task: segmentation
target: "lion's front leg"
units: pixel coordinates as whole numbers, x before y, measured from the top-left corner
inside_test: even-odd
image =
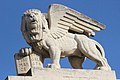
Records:
[[[50,46],[49,51],[50,57],[52,61],[50,65],[49,63],[47,67],[55,69],[58,68],[60,68],[60,62],[59,64],[60,59],[61,51],[58,47],[54,46]]]

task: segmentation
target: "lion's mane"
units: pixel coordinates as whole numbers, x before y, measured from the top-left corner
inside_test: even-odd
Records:
[[[39,15],[38,17],[37,15],[38,21],[39,19],[38,24],[42,24],[42,26],[39,25],[39,27],[43,28],[44,30],[42,31],[44,31],[48,30],[48,26],[47,21],[45,17],[46,16],[42,14],[40,10],[36,9],[30,9],[26,11],[25,11],[22,17],[21,30],[22,33],[27,43],[31,44],[33,42],[30,38],[30,36],[28,32],[27,25],[26,17],[28,14],[32,14],[35,13],[33,14],[38,13]],[[41,21],[40,22],[40,20],[41,20]]]

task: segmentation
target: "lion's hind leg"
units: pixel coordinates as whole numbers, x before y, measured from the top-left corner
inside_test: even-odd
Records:
[[[84,62],[85,58],[84,56],[80,57],[76,56],[69,56],[68,58],[71,65],[74,69],[83,69],[82,64]]]
[[[106,60],[105,59],[107,58],[103,57],[103,56],[99,50],[96,46],[95,42],[87,37],[85,36],[76,36],[76,40],[78,43],[78,47],[81,52],[88,58],[95,62],[96,62],[97,68],[95,69],[106,70],[111,70],[109,66],[108,68],[108,64]]]
[[[96,62],[97,67],[96,68],[96,69],[103,70],[110,70],[109,66],[108,68],[108,63],[106,62],[106,58],[102,56],[100,51],[99,51],[94,43],[95,42],[90,41],[89,40],[87,44],[85,44],[84,48],[86,48],[86,52],[85,50],[84,55],[85,55],[90,59]]]

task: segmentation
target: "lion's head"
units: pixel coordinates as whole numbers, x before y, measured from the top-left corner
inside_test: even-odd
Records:
[[[42,14],[40,10],[34,9],[29,9],[31,10],[26,10],[28,11],[24,12],[24,15],[22,17],[21,32],[22,31],[24,37],[27,42],[27,43],[31,43],[36,42],[41,40],[43,36],[43,29],[47,28],[48,27],[47,22],[44,15]]]

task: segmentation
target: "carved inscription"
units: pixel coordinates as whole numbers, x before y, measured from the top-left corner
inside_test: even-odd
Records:
[[[41,61],[41,56],[34,53],[31,53],[31,54],[27,56],[23,56],[19,55],[21,53],[17,53],[16,55],[15,53],[15,60],[17,72],[17,74],[25,74],[32,68],[43,68],[42,65],[43,65]]]
[[[15,54],[15,61],[17,69],[17,74],[24,74],[28,72],[31,67],[30,62],[29,56],[27,56],[23,57],[17,54]]]
[[[41,62],[41,56],[33,53],[34,54],[30,54],[31,67],[33,68],[34,67],[41,68],[42,63]]]

